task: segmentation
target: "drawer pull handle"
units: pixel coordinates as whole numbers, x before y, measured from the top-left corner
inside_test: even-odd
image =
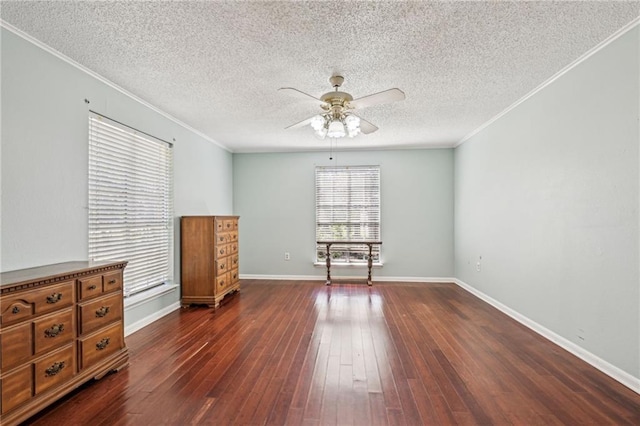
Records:
[[[220,282],[220,286],[223,287],[224,285],[224,280],[221,280]]]
[[[116,280],[114,279],[112,279],[108,281],[108,284],[111,285],[116,283]]]
[[[110,338],[106,337],[108,338],[104,338],[97,343],[96,345],[96,349],[98,350],[102,350],[106,348],[109,344],[110,342]]]
[[[220,269],[224,269],[225,268],[225,264],[223,263],[224,264],[220,264]]]
[[[63,361],[59,361],[61,362],[56,362],[50,367],[45,370],[45,373],[47,377],[54,376],[61,372],[64,368],[65,366],[65,362]]]
[[[94,290],[98,287],[96,285],[92,285],[86,288],[89,290]]]
[[[45,337],[47,338],[51,338],[55,337],[59,334],[64,331],[64,324],[55,324],[50,328],[44,331]]]
[[[224,253],[224,249],[220,249],[219,253],[220,251],[220,255],[223,255]]]
[[[46,298],[48,304],[54,304],[61,300],[62,298],[62,294],[60,293],[54,293]]]
[[[13,307],[12,312],[12,314],[18,314],[20,312],[20,308],[18,306],[14,306],[16,307]]]
[[[102,318],[108,314],[110,310],[110,307],[104,307],[104,306],[102,307],[96,311],[96,317]]]

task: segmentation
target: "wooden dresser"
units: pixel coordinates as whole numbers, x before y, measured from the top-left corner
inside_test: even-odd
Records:
[[[233,292],[240,290],[239,276],[238,233],[238,216],[182,216],[181,221],[181,303],[183,307],[192,304],[204,304],[217,308],[224,297]]]
[[[128,262],[87,262],[77,261],[0,273],[0,322],[1,370],[0,374],[1,406],[0,424],[7,425],[19,423],[90,379],[99,379],[111,370],[118,370],[129,363],[124,339],[123,316],[123,270]]]

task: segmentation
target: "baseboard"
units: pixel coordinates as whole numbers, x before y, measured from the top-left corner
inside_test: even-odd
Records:
[[[447,277],[392,277],[383,276],[379,277],[374,277],[373,281],[388,282],[397,282],[434,283],[454,283],[455,278]]]
[[[635,377],[602,359],[590,352],[561,336],[523,315],[501,303],[473,287],[458,279],[452,281],[465,290],[489,304],[535,332],[561,347],[586,362],[632,390],[640,395],[640,378]]]
[[[322,281],[326,279],[326,275],[316,275],[318,276],[310,275],[277,275],[255,274],[240,274],[238,278],[243,279],[269,280],[290,280],[313,281]]]
[[[130,325],[125,327],[124,333],[126,337],[127,336],[137,331],[159,319],[163,317],[176,310],[180,309],[180,302],[176,302],[144,318]]]
[[[240,274],[240,279],[273,280],[289,280],[312,281],[326,281],[326,275],[275,275],[253,274]],[[372,282],[413,282],[436,283],[451,283],[455,282],[455,278],[447,277],[399,277],[377,276],[372,276]],[[353,275],[349,276],[332,274],[332,278],[338,280],[347,280],[351,279],[356,280],[361,280],[366,279],[366,272],[365,274]]]

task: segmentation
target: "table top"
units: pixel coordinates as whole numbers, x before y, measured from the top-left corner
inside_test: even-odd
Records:
[[[82,273],[82,272],[99,268],[122,265],[126,265],[127,261],[72,261],[57,264],[41,266],[5,272],[0,273],[0,287],[14,286],[34,280],[50,280],[61,275]]]
[[[359,240],[341,241],[331,240],[327,241],[323,240],[319,240],[321,241],[317,241],[317,244],[346,244],[350,245],[363,244],[376,244],[381,245],[382,243],[381,241],[369,240]]]

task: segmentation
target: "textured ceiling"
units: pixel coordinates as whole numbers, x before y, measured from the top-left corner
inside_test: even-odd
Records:
[[[2,20],[37,39],[236,152],[320,150],[326,148],[329,142],[317,140],[309,127],[284,131],[285,127],[320,112],[317,105],[279,93],[277,89],[287,85],[317,96],[331,89],[328,79],[335,72],[346,77],[342,89],[356,98],[393,87],[402,88],[407,97],[405,101],[362,109],[358,114],[381,128],[375,133],[338,141],[338,148],[450,147],[640,15],[639,2],[547,2],[354,2],[335,1],[313,2],[208,2],[16,1],[2,1],[0,12]]]

